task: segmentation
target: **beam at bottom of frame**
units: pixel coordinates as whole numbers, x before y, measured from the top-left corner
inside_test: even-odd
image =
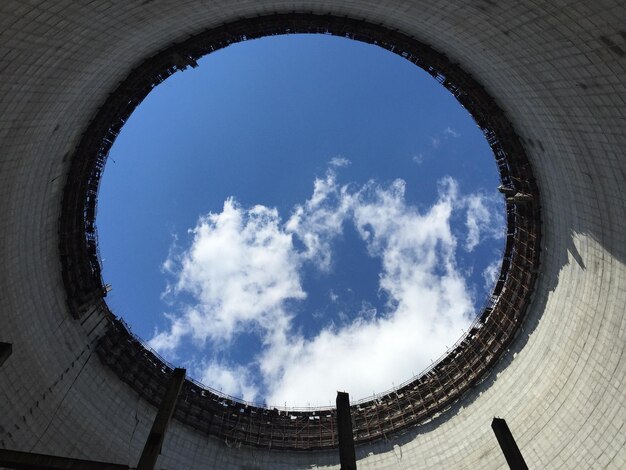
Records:
[[[504,419],[494,417],[491,426],[501,448],[507,462],[511,470],[529,470],[518,447],[508,426]]]
[[[129,466],[125,465],[78,459],[49,455],[18,451],[14,450],[0,449],[0,467],[5,468],[23,470],[108,470],[128,470]]]

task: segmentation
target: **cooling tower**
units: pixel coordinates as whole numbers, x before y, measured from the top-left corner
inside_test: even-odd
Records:
[[[373,43],[407,57],[442,83],[471,112],[493,148],[507,198],[510,246],[494,301],[471,337],[428,374],[380,398],[353,406],[358,469],[503,468],[507,462],[490,426],[494,416],[505,418],[529,468],[626,468],[626,356],[626,39],[626,4],[619,0],[556,0],[360,1],[132,0],[30,2],[3,0],[0,13],[0,342],[12,345],[0,367],[0,448],[136,466],[149,434],[171,370],[134,339],[108,311],[99,272],[95,219],[97,188],[107,150],[123,122],[149,89],[175,71],[196,65],[195,58],[233,42],[271,34],[330,33]],[[241,469],[340,468],[332,410],[293,411],[247,407],[186,381],[167,431],[156,468]]]

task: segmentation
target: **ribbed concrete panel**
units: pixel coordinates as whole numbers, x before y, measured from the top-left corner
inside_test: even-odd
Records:
[[[621,0],[449,1],[237,1],[88,1],[22,2],[6,0],[0,3],[0,341],[13,342],[13,354],[0,369],[0,447],[136,465],[156,412],[102,365],[91,351],[101,329],[94,317],[82,323],[72,319],[67,309],[59,256],[58,227],[62,194],[71,154],[91,118],[120,81],[143,59],[194,33],[246,16],[293,11],[329,13],[367,20],[409,34],[443,52],[481,82],[507,114],[525,143],[541,192],[543,245],[538,285],[523,331],[495,370],[457,406],[434,421],[394,439],[357,448],[358,468],[500,468],[506,464],[489,426],[494,414],[506,419],[530,468],[626,468],[625,396],[626,290],[626,6]],[[300,453],[240,448],[199,434],[174,420],[168,433],[158,468],[283,468],[338,467],[338,455],[318,452]]]

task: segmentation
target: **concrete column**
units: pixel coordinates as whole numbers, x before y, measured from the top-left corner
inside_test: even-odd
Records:
[[[166,392],[159,409],[136,470],[153,470],[160,453],[167,426],[173,414],[179,393],[184,382],[186,373],[185,369],[176,368],[173,372]]]
[[[494,418],[491,425],[504,455],[511,470],[528,470],[528,468],[508,426],[505,420],[500,418]]]
[[[356,470],[356,460],[353,435],[351,414],[350,409],[349,394],[344,392],[338,392],[336,401],[337,411],[337,424],[339,443],[340,460],[341,470]]]

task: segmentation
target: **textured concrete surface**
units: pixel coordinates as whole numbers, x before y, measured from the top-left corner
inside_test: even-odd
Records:
[[[90,350],[101,329],[94,318],[82,323],[72,320],[67,310],[61,276],[57,235],[63,185],[71,153],[91,117],[120,80],[142,59],[188,35],[242,17],[276,12],[309,11],[363,18],[412,35],[440,50],[475,76],[507,113],[525,144],[540,188],[543,213],[543,252],[538,285],[526,323],[507,355],[480,386],[446,414],[396,439],[357,448],[358,468],[501,468],[506,464],[489,425],[493,416],[505,417],[530,468],[626,468],[626,401],[625,397],[626,292],[626,4],[621,0],[520,0],[410,1],[390,0],[264,1],[241,0],[199,1],[61,0],[55,1],[0,1],[0,341],[13,343],[13,353],[0,369],[0,447],[136,465],[156,412],[100,364]],[[338,455],[325,453],[291,453],[240,448],[205,436],[173,421],[157,468],[338,468]]]

